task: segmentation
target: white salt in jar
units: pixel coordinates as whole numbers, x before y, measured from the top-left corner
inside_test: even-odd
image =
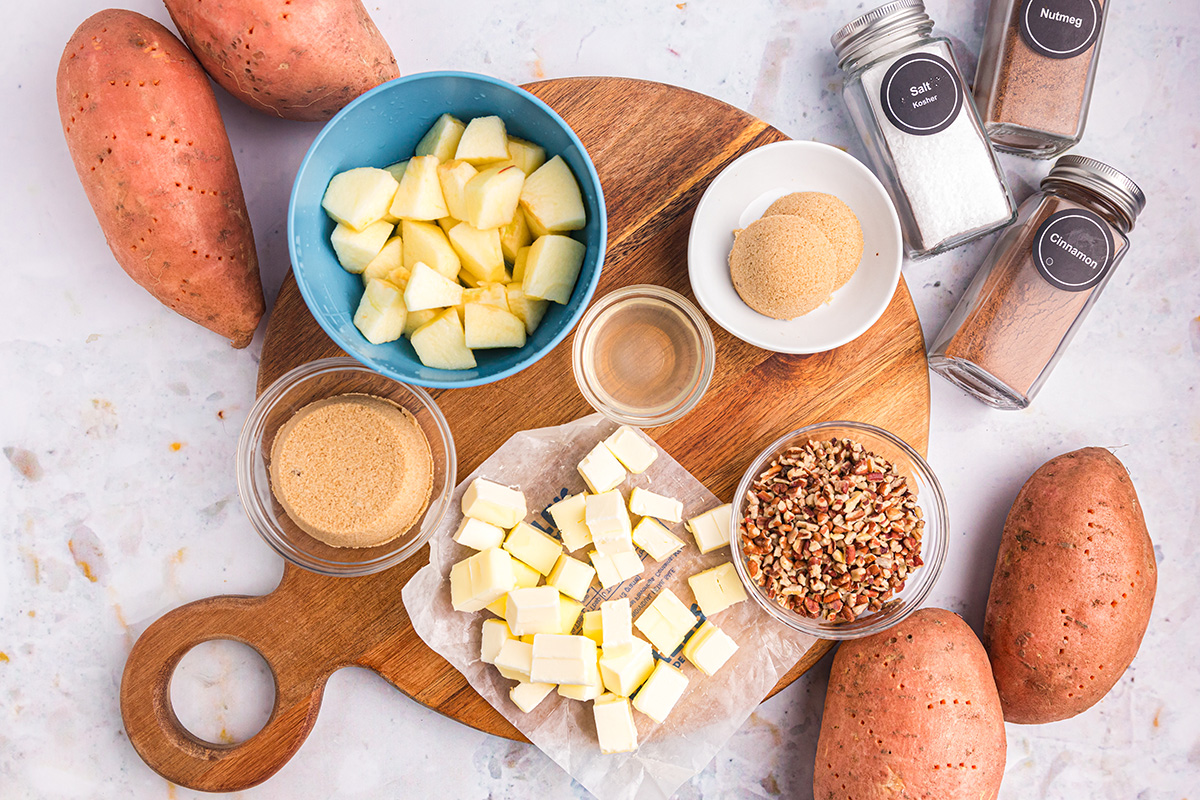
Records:
[[[875,168],[897,208],[905,238],[907,256],[917,259],[944,252],[1010,224],[1015,218],[1015,204],[946,38],[931,36],[933,26],[921,0],[896,0],[861,16],[839,30],[831,39],[845,77],[843,96]]]

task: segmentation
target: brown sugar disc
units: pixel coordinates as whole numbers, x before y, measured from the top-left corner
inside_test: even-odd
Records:
[[[778,215],[760,219],[738,232],[729,256],[730,273],[735,289],[749,306],[760,313],[776,319],[789,320],[811,311],[826,301],[833,290],[836,273],[836,258],[833,246],[816,224],[798,216]]]
[[[834,195],[818,192],[797,192],[785,196],[774,202],[762,216],[789,215],[803,217],[815,223],[827,237],[835,249],[837,275],[835,279],[834,289],[840,288],[851,278],[860,264],[864,245],[861,226],[857,217],[845,203]]]

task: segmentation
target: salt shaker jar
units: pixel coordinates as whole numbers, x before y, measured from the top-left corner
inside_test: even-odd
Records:
[[[1016,223],[1001,235],[932,345],[928,358],[931,369],[986,403],[1001,409],[1021,409],[1029,406],[1129,248],[1128,235],[1147,201],[1141,189],[1125,175],[1100,161],[1071,154],[1060,158],[1042,181],[1040,190],[1021,205]]]
[[[1108,0],[992,0],[975,81],[975,101],[996,149],[1036,158],[1050,158],[1080,142],[1086,122],[1108,9]]]
[[[933,24],[920,0],[896,0],[866,13],[835,32],[831,41],[845,75],[843,96],[876,171],[888,191],[900,217],[908,257],[917,259],[939,254],[1012,223],[1016,211],[1013,200],[946,38],[932,36]]]

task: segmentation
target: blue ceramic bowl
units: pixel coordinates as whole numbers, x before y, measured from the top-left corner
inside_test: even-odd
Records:
[[[607,240],[606,211],[599,177],[580,140],[557,113],[535,96],[518,87],[488,76],[456,72],[429,72],[388,81],[354,100],[325,125],[307,152],[296,177],[288,212],[289,249],[294,273],[303,298],[319,325],[341,349],[363,364],[401,382],[435,388],[469,387],[489,383],[519,372],[548,353],[574,328],[589,302],[599,281]],[[540,144],[550,157],[561,155],[579,182],[587,213],[586,228],[571,234],[587,245],[586,257],[569,304],[553,304],[525,347],[475,351],[477,367],[466,370],[442,370],[423,366],[407,339],[372,346],[351,321],[363,292],[361,279],[340,267],[329,239],[335,225],[320,206],[327,185],[335,174],[359,166],[382,167],[410,157],[421,137],[442,113],[451,113],[464,121],[477,116],[498,115],[504,119],[509,134]]]

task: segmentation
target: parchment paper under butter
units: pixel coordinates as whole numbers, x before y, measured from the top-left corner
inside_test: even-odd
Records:
[[[455,612],[450,603],[449,574],[452,565],[475,552],[451,540],[461,518],[461,495],[477,476],[522,489],[527,499],[530,524],[559,538],[546,508],[564,497],[587,489],[576,467],[586,454],[618,426],[598,414],[565,425],[517,433],[454,490],[452,510],[430,540],[430,563],[416,574],[403,589],[403,601],[417,635],[465,676],[469,684],[532,742],[600,800],[667,798],[705,766],[775,685],[816,640],[788,630],[768,617],[751,598],[715,615],[712,622],[738,642],[739,650],[712,678],[683,660],[680,647],[669,660],[689,678],[688,688],[663,725],[634,710],[640,747],[635,753],[604,755],[599,750],[591,702],[572,701],[553,692],[530,714],[521,713],[507,695],[514,682],[501,677],[494,667],[480,661],[481,625],[492,614]],[[595,610],[602,601],[629,596],[635,620],[665,585],[697,614],[696,627],[704,620],[686,578],[730,559],[727,547],[702,556],[682,523],[668,526],[686,545],[662,564],[643,554],[644,574],[602,592],[595,580],[585,599],[585,610]],[[700,482],[655,444],[660,455],[643,475],[630,475],[621,488],[625,497],[635,485],[682,501],[687,520],[721,503]],[[585,546],[571,555],[590,564]]]

